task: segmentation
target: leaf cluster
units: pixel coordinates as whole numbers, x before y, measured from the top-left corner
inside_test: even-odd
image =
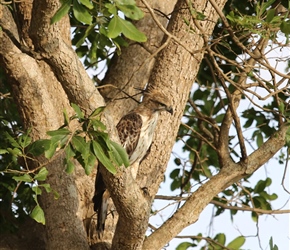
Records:
[[[8,155],[12,157],[11,162],[5,166],[0,173],[0,177],[7,180],[2,185],[6,195],[10,200],[11,204],[17,207],[18,203],[23,201],[24,192],[31,200],[22,208],[34,219],[40,223],[45,224],[45,218],[44,213],[38,202],[37,197],[42,194],[42,189],[48,193],[53,192],[56,199],[58,197],[58,193],[52,189],[48,183],[44,183],[48,174],[48,170],[45,166],[58,156],[59,153],[64,151],[65,156],[64,163],[67,173],[72,173],[75,167],[76,161],[84,168],[86,174],[89,175],[94,167],[97,165],[98,161],[112,173],[116,173],[117,167],[122,165],[129,166],[129,161],[127,153],[123,147],[110,139],[105,126],[101,121],[102,112],[104,108],[102,107],[95,109],[87,118],[77,105],[71,104],[76,114],[69,118],[65,110],[64,113],[64,125],[56,130],[46,132],[50,139],[42,139],[32,142],[32,138],[29,135],[30,131],[21,134],[15,138],[8,133],[4,133],[6,143],[6,147],[0,149],[0,161],[3,155]],[[19,194],[19,200],[13,198],[18,191],[20,186],[25,187],[23,192]],[[71,130],[70,127],[73,121],[77,121],[79,125],[76,130]],[[46,161],[40,160],[42,155],[46,158]]]
[[[289,12],[284,15],[277,15],[277,11],[275,8],[271,8],[276,1],[277,0],[269,0],[267,1],[259,1],[253,6],[254,10],[254,15],[251,15],[238,12],[240,11],[236,8],[235,8],[229,12],[227,16],[226,16],[231,23],[237,30],[237,32],[246,32],[255,33],[262,36],[270,36],[275,39],[277,32],[277,28],[288,37],[290,33],[290,23],[287,17]],[[289,4],[284,1],[285,6]]]
[[[134,0],[100,0],[96,1],[84,0],[64,0],[59,10],[56,12],[51,21],[53,23],[59,21],[64,15],[69,14],[72,27],[74,27],[72,43],[76,47],[76,51],[79,57],[84,58],[84,64],[88,67],[97,68],[100,62],[104,60],[109,62],[110,55],[116,48],[118,53],[120,52],[122,46],[128,46],[128,42],[127,39],[138,42],[145,42],[147,38],[143,33],[136,28],[133,22],[141,19],[144,15],[140,8],[137,7]]]
[[[179,129],[177,141],[182,145],[182,153],[176,153],[174,161],[176,166],[170,172],[171,190],[180,190],[180,195],[190,194],[224,167],[221,163],[220,142],[227,146],[229,156],[234,163],[240,162],[243,158],[243,150],[245,155],[261,147],[268,138],[274,134],[278,127],[289,120],[289,88],[289,78],[280,76],[275,66],[271,67],[266,55],[276,45],[281,48],[287,45],[289,34],[289,14],[288,1],[281,1],[280,4],[287,8],[288,12],[277,15],[275,1],[243,1],[233,0],[228,1],[222,12],[227,23],[221,18],[207,42],[206,53],[200,67],[196,81],[187,103],[182,122]],[[222,192],[214,199],[225,206],[215,205],[215,217],[229,210],[232,219],[242,208],[250,208],[254,223],[258,220],[260,213],[254,209],[271,210],[271,202],[279,197],[275,193],[269,193],[268,188],[272,182],[271,177],[249,185],[248,176],[239,183],[235,184]],[[252,52],[263,42],[269,45],[260,50],[260,59],[251,58]],[[210,242],[203,249],[240,249],[228,247],[225,240],[220,242],[221,246],[210,247]],[[183,242],[178,249],[185,249],[196,246],[198,242]],[[282,164],[288,161],[287,156],[281,149],[278,163]],[[221,133],[228,119],[233,119],[227,134]],[[240,96],[240,107],[236,108],[232,102],[238,92]],[[286,44],[277,41],[279,36],[284,36]],[[289,65],[289,56],[285,56],[285,69],[287,73],[287,59]],[[287,133],[285,146],[289,147],[289,137]],[[241,146],[241,142],[246,144],[245,151]],[[264,77],[263,74],[270,74],[270,78]],[[229,205],[237,209],[225,208]],[[193,18],[200,20],[207,18],[198,19],[195,14]],[[276,62],[281,59],[277,57]],[[263,64],[262,60],[268,62]]]
[[[192,242],[184,242],[178,245],[176,249],[177,250],[185,250],[191,248],[189,247],[194,247],[198,246],[199,243],[200,245],[203,239],[205,241],[205,245],[200,248],[202,250],[212,250],[233,249],[239,249],[244,245],[245,241],[246,240],[244,236],[239,236],[227,244],[226,243],[226,236],[224,233],[220,233],[218,234],[212,238],[208,237],[205,237],[201,234],[196,235],[198,236],[191,238]]]
[[[66,172],[71,173],[74,169],[75,165],[74,160],[76,160],[84,169],[88,176],[96,165],[98,159],[111,173],[116,174],[116,167],[123,165],[128,166],[129,164],[128,156],[124,148],[110,139],[108,133],[105,131],[106,127],[101,121],[101,117],[104,107],[96,108],[87,118],[78,106],[74,104],[71,104],[76,114],[73,116],[68,118],[67,111],[64,112],[64,125],[60,128],[56,130],[47,132],[51,139],[43,139],[33,142],[28,148],[28,153],[34,156],[38,156],[42,154],[49,160],[57,155],[56,151],[60,149],[64,149],[65,155],[65,160]],[[76,120],[79,124],[77,129],[73,131],[70,129],[70,125],[73,120]]]

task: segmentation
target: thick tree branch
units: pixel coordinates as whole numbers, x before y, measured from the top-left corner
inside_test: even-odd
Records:
[[[143,249],[146,249],[161,248],[184,228],[189,225],[197,221],[200,213],[215,196],[227,187],[244,177],[254,172],[275,155],[276,152],[284,146],[286,133],[289,128],[289,125],[283,125],[280,129],[257,150],[248,156],[248,163],[245,167],[242,162],[236,164],[230,163],[222,169],[220,173],[213,177],[190,196],[182,207],[159,228],[144,241]]]
[[[61,22],[51,25],[51,18],[60,6],[59,0],[41,0],[33,2],[32,17],[30,31],[30,36],[34,44],[36,50],[40,52],[46,62],[50,65],[56,76],[62,85],[70,101],[80,105],[85,110],[89,112],[100,106],[104,106],[104,102],[103,99],[95,87],[92,80],[89,77],[77,55],[72,48],[70,44],[67,44],[62,34],[63,30]],[[69,32],[69,25],[67,25],[67,32]]]
[[[170,20],[168,27],[168,31],[183,43],[187,45],[187,50],[186,50],[172,39],[167,47],[161,51],[155,65],[148,83],[152,84],[162,89],[171,96],[174,110],[174,116],[169,119],[165,114],[161,115],[156,133],[155,141],[151,148],[152,154],[144,161],[139,169],[138,179],[147,187],[150,187],[150,192],[153,198],[158,189],[163,177],[174,141],[177,133],[185,105],[188,99],[188,95],[193,83],[203,56],[204,46],[202,35],[198,29],[191,33],[189,27],[193,26],[192,16],[185,1],[180,0],[176,5]],[[194,6],[196,10],[205,14],[208,18],[200,24],[208,29],[206,36],[209,36],[216,23],[217,17],[211,6],[202,1],[195,1]],[[167,124],[173,129],[169,131],[163,131],[163,124]],[[223,6],[226,1],[218,1],[219,6]],[[187,51],[198,51],[194,56]],[[191,20],[189,24],[183,20]]]
[[[146,195],[139,187],[133,178],[131,174],[130,168],[125,169],[123,168],[115,175],[110,174],[105,169],[101,169],[101,174],[105,177],[105,181],[107,182],[110,193],[118,212],[119,217],[116,229],[114,236],[112,245],[112,249],[120,250],[133,249],[141,249],[147,227],[147,223],[149,216],[151,206],[150,199]]]
[[[242,204],[242,206],[236,206],[228,205],[227,203],[223,203],[215,200],[213,200],[209,203],[220,207],[221,207],[225,209],[241,211],[247,211],[256,212],[260,214],[283,214],[290,213],[290,210],[280,210],[282,209],[268,210],[262,209],[246,206]],[[155,199],[164,200],[171,200],[179,202],[181,201],[185,201],[189,198],[187,197],[168,196],[166,195],[157,195],[156,194]],[[153,229],[156,230],[158,229],[152,226]]]

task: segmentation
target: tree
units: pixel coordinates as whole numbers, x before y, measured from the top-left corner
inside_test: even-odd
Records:
[[[229,207],[232,217],[239,210],[250,210],[255,221],[262,213],[272,213],[270,201],[277,198],[277,194],[269,194],[266,189],[271,183],[271,179],[261,180],[253,187],[245,185],[249,176],[280,151],[279,161],[287,166],[289,138],[289,76],[270,64],[267,53],[275,47],[282,48],[287,46],[290,30],[288,2],[275,0],[242,3],[238,1],[212,0],[147,1],[119,0],[111,1],[65,0],[60,3],[56,0],[32,1],[0,3],[1,112],[1,201],[1,221],[6,237],[0,243],[6,249],[31,249],[32,244],[36,249],[89,249],[90,245],[95,249],[160,249],[185,227],[195,222],[204,208],[211,202],[216,206],[216,217]],[[133,180],[127,167],[117,165],[127,164],[122,149],[118,147],[115,126],[121,116],[138,104],[135,100],[140,100],[140,89],[144,89],[147,84],[161,90],[172,99],[174,114],[171,118],[165,114],[160,117],[153,144],[149,154],[139,167],[137,179]],[[151,206],[164,175],[175,138],[185,142],[183,150],[188,152],[189,158],[185,160],[175,157],[176,168],[171,173],[171,189],[180,189],[180,199],[185,200],[171,218],[145,238]],[[105,236],[100,241],[94,234],[94,225],[92,205],[96,159],[105,164],[101,171],[118,213],[118,221],[115,211],[113,220],[108,222]],[[224,237],[221,233],[212,239],[207,238],[207,249],[223,248],[225,242]],[[84,68],[101,70],[102,65],[108,69],[103,80],[94,72],[95,85]],[[239,237],[226,248],[238,249],[246,239]],[[179,250],[194,246],[201,236],[181,245]],[[238,109],[245,100],[252,104],[243,110],[241,119]],[[285,69],[289,71],[289,56],[277,59],[285,61]],[[256,145],[249,151],[246,144],[256,139]],[[246,139],[245,130],[254,129],[250,139]],[[278,41],[277,34],[286,37],[283,42]],[[263,77],[262,70],[268,72],[270,77]],[[199,188],[193,191],[193,183],[198,183]],[[29,213],[35,221],[25,219]],[[70,36],[71,26],[73,30],[71,45]],[[83,65],[78,57],[83,58]]]

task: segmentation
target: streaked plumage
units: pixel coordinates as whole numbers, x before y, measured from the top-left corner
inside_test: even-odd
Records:
[[[137,107],[121,118],[116,127],[117,129],[121,144],[125,148],[129,158],[130,165],[137,162],[139,163],[142,161],[151,145],[155,128],[158,120],[158,116],[161,111],[167,111],[172,114],[172,108],[169,99],[163,94],[152,88],[150,91],[144,94],[143,102]],[[95,185],[95,194],[93,199],[94,205],[94,210],[98,213],[97,230],[99,237],[102,235],[104,228],[107,211],[107,206],[109,195],[99,171],[98,172]],[[137,170],[133,177],[136,178]]]

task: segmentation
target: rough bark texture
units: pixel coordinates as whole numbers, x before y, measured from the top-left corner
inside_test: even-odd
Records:
[[[199,63],[202,58],[203,53],[194,51],[202,51],[203,45],[202,35],[209,36],[213,29],[218,16],[211,6],[204,1],[199,1],[195,2],[195,8],[206,15],[210,21],[206,22],[200,23],[201,27],[206,27],[206,31],[196,29],[196,32],[188,32],[188,27],[183,19],[191,20],[191,24],[194,25],[192,18],[185,1],[179,1],[176,6],[169,23],[168,31],[180,41],[184,46],[184,48],[171,39],[168,46],[159,53],[150,76],[149,83],[160,89],[165,93],[172,98],[172,104],[174,108],[174,115],[171,119],[165,114],[161,115],[158,128],[155,134],[155,141],[151,148],[151,153],[146,159],[139,169],[137,187],[130,180],[118,178],[117,182],[111,179],[108,182],[111,194],[120,216],[114,237],[112,249],[141,249],[141,245],[133,240],[141,239],[142,233],[145,234],[146,226],[149,216],[150,206],[151,202],[157,191],[164,174],[170,154],[173,145],[185,104],[187,100],[189,92],[199,67]],[[140,188],[147,187],[150,195],[143,197]],[[132,222],[132,218],[138,219],[140,222],[136,229]],[[143,217],[134,217],[134,209],[136,214],[142,210]],[[131,201],[126,204],[121,204],[124,199],[119,197],[126,197]],[[163,246],[152,245],[147,249],[157,249]],[[219,1],[218,4],[222,8],[226,1]],[[128,241],[133,235],[132,242]],[[133,215],[133,217],[128,217],[128,215]],[[139,237],[138,232],[141,234]]]
[[[116,250],[137,249],[160,249],[184,228],[197,220],[200,213],[216,194],[245,175],[252,173],[284,145],[286,127],[283,127],[257,151],[250,155],[248,161],[235,164],[230,160],[224,160],[222,171],[197,190],[178,212],[144,241],[145,232],[147,228],[151,205],[163,177],[191,86],[196,76],[204,50],[206,38],[210,36],[218,17],[217,12],[207,0],[194,0],[193,7],[207,17],[205,21],[194,20],[187,7],[187,1],[180,0],[176,5],[168,27],[169,35],[162,41],[167,45],[159,52],[164,33],[157,26],[149,12],[137,26],[147,34],[149,40],[145,45],[133,44],[122,51],[122,56],[114,58],[103,83],[112,84],[131,94],[137,93],[134,88],[143,88],[148,83],[171,97],[175,115],[162,114],[158,124],[150,154],[141,164],[136,182],[132,177],[129,169],[120,168],[115,176],[104,169],[100,169],[119,214],[119,219],[114,233],[114,226],[106,227],[112,230],[106,241],[95,244],[92,249],[112,249]],[[26,127],[32,129],[33,139],[46,138],[46,131],[58,128],[63,122],[62,112],[64,108],[71,114],[70,101],[78,104],[87,113],[104,104],[103,96],[98,92],[72,48],[68,38],[69,34],[68,18],[50,26],[50,19],[59,6],[59,0],[31,0],[18,3],[20,30],[16,26],[13,18],[7,7],[0,4],[0,64],[4,67],[13,90],[13,94]],[[42,195],[41,203],[45,211],[47,222],[46,227],[37,225],[37,231],[27,230],[0,240],[0,249],[89,249],[91,218],[93,213],[91,200],[94,186],[94,174],[86,177],[82,168],[77,168],[74,175],[67,175],[64,171],[61,152],[58,157],[47,166],[49,173],[48,181],[61,197],[56,201],[51,193]],[[122,115],[132,109],[136,102],[129,100],[114,100],[123,95],[104,87],[102,93],[110,102],[104,115],[108,129],[115,140],[114,126]],[[166,14],[170,14],[176,1],[153,1],[147,1],[151,7],[159,9]],[[217,4],[221,10],[227,0],[216,0]],[[187,19],[195,32],[189,32],[189,26],[183,21]],[[165,27],[168,22],[166,18],[158,16]],[[36,223],[30,222],[27,227],[34,227]],[[114,236],[111,247],[109,239]],[[148,193],[143,191],[144,186],[148,189]],[[34,238],[38,244],[32,245]]]
[[[129,47],[122,49],[122,54],[119,56],[114,56],[110,66],[106,75],[102,82],[102,85],[111,84],[120,89],[121,89],[131,96],[140,93],[140,89],[144,89],[148,81],[151,71],[154,66],[155,59],[158,55],[157,52],[161,45],[164,35],[164,33],[153,20],[151,15],[142,2],[141,0],[135,2],[139,5],[145,13],[145,17],[136,23],[136,27],[146,34],[148,39],[146,43],[142,44],[131,42]],[[160,13],[164,13],[164,15],[170,15],[175,5],[176,0],[162,0],[164,1],[149,0],[148,3],[151,7],[160,11],[159,15],[156,11],[156,16],[161,24],[166,28],[168,21],[167,17],[160,14]],[[108,110],[113,110],[116,115],[116,122],[126,113],[134,108],[138,103],[131,99],[123,99],[108,105]],[[120,91],[110,87],[108,87],[100,90],[103,95],[108,100],[125,97]],[[140,94],[134,97],[136,100],[140,101]]]
[[[29,37],[33,43],[34,51],[22,44],[18,38],[24,35],[17,35],[17,29],[11,14],[6,6],[0,5],[0,23],[3,30],[0,37],[0,54],[1,66],[5,68],[8,78],[13,90],[13,96],[19,108],[25,127],[32,129],[32,138],[37,139],[46,137],[46,131],[57,129],[63,123],[63,110],[66,109],[70,115],[72,112],[69,102],[78,103],[89,111],[103,104],[101,96],[96,92],[92,82],[72,49],[67,43],[67,35],[62,39],[61,33],[64,27],[69,31],[68,19],[55,25],[50,26],[50,18],[59,6],[59,1],[36,1],[33,6],[30,32]],[[83,170],[77,178],[79,182],[87,184],[83,186],[76,186],[74,175],[68,175],[64,172],[62,157],[61,156],[47,166],[49,173],[48,181],[51,185],[60,195],[60,199],[56,201],[51,193],[42,195],[41,202],[45,210],[47,221],[45,229],[37,232],[46,249],[89,249],[87,237],[83,222],[88,215],[79,204],[86,200],[90,200],[94,185],[91,177],[84,176]],[[26,244],[19,242],[22,250]],[[86,212],[90,207],[85,207]],[[23,30],[27,33],[27,27]],[[77,72],[75,76],[72,72]]]

